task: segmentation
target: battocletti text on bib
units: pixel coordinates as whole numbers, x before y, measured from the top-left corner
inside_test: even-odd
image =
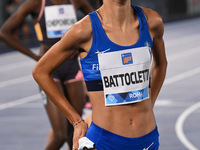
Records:
[[[139,102],[149,98],[149,78],[150,74],[151,56],[150,52],[149,47],[139,47],[141,48],[136,48],[111,52],[107,51],[104,53],[99,53],[98,56],[99,63],[99,67],[101,74],[103,85],[105,101],[105,105],[108,106],[116,105],[120,105]]]

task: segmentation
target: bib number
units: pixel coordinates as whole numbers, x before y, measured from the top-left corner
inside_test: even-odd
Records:
[[[115,52],[101,53],[98,54],[99,66],[103,83],[105,102],[105,106],[128,104],[138,102],[146,99],[149,98],[149,84],[150,66],[151,58],[150,54],[149,49],[148,47],[143,47],[141,48],[131,49],[119,51]]]

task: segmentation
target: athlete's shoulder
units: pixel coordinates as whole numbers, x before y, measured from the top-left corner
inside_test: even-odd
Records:
[[[86,15],[86,16],[75,24],[74,24],[70,30],[72,30],[69,32],[74,33],[72,34],[77,37],[75,38],[80,42],[84,42],[90,39],[92,35],[92,27],[89,15]]]
[[[146,17],[147,23],[150,31],[155,32],[153,33],[158,34],[162,32],[163,32],[164,28],[164,26],[162,18],[159,13],[151,9],[142,7],[141,8],[143,11]]]

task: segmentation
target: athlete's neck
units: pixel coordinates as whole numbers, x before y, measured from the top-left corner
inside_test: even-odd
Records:
[[[123,30],[123,28],[125,29],[128,24],[134,19],[135,19],[133,13],[134,15],[133,7],[132,9],[130,0],[104,0],[103,5],[99,8],[101,9],[97,10],[100,17],[100,19],[103,25],[109,26],[112,27],[117,27]]]

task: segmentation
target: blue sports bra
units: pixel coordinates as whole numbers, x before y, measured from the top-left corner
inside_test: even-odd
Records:
[[[132,6],[139,21],[139,25],[140,33],[138,41],[134,44],[129,46],[122,46],[112,42],[107,36],[103,28],[96,12],[92,12],[89,14],[92,26],[93,36],[93,40],[92,45],[86,57],[80,60],[84,77],[88,91],[100,91],[115,88],[113,89],[122,93],[128,91],[126,90],[130,89],[124,86],[132,86],[129,88],[142,89],[145,87],[149,86],[150,68],[151,57],[152,57],[151,51],[153,43],[150,35],[146,19],[144,14],[141,8],[136,6]],[[113,92],[109,91],[108,94]],[[122,89],[123,86],[126,89]]]

